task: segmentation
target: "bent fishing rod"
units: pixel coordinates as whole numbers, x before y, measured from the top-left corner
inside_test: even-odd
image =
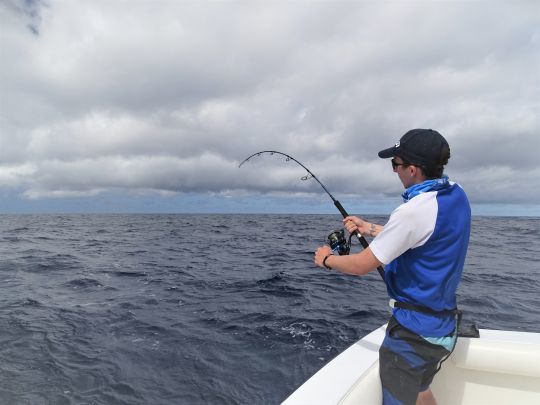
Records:
[[[291,161],[295,162],[305,170],[307,171],[308,175],[302,177],[301,180],[307,180],[311,178],[315,179],[332,200],[335,206],[339,211],[344,218],[349,215],[340,202],[332,195],[321,181],[304,165],[302,163],[291,156],[282,152],[276,151],[267,150],[263,151],[257,152],[244,159],[239,165],[239,168],[245,163],[254,157],[263,156],[261,155],[268,154],[273,155],[275,154],[283,156],[286,158],[286,162]],[[356,230],[351,233],[356,236],[364,249],[370,245],[365,238]],[[378,266],[377,270],[384,282],[384,270],[382,266]]]

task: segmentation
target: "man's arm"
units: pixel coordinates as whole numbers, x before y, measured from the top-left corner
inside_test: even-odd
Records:
[[[367,235],[371,237],[375,237],[383,230],[383,226],[373,223],[368,222],[359,217],[353,216],[349,216],[345,218],[344,217],[343,221],[346,228],[349,233],[352,233],[357,230],[362,235]]]
[[[379,266],[384,265],[375,256],[369,247],[358,253],[344,256],[333,255],[329,246],[321,246],[315,253],[314,261],[317,266],[324,267],[323,262],[326,256],[325,265],[344,273],[354,275],[363,275],[375,269]]]

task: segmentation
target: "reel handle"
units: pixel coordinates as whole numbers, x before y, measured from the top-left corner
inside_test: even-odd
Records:
[[[356,236],[364,249],[368,247],[370,245],[369,244],[365,238],[356,230],[352,233],[352,234]],[[349,215],[339,201],[334,199],[334,204],[344,218],[348,216],[350,216]],[[378,266],[377,269],[383,281],[385,280],[384,273],[384,269],[382,266]]]

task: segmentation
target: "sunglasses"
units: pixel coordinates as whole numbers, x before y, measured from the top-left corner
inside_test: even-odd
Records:
[[[392,167],[394,171],[396,170],[398,166],[402,166],[406,167],[410,165],[411,164],[406,162],[400,163],[396,162],[394,158],[391,160]]]

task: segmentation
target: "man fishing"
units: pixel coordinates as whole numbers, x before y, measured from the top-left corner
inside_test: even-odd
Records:
[[[359,253],[346,256],[334,255],[329,246],[319,247],[315,253],[315,265],[355,275],[362,275],[386,264],[384,277],[393,308],[393,313],[386,330],[385,338],[379,351],[380,375],[383,391],[383,404],[437,404],[429,387],[442,362],[447,358],[453,349],[457,338],[458,316],[456,305],[456,291],[462,274],[470,233],[470,206],[465,193],[459,185],[450,181],[442,172],[450,157],[450,148],[444,137],[436,131],[429,129],[414,129],[409,131],[393,146],[379,152],[379,158],[391,158],[392,167],[405,188],[402,195],[404,202],[393,211],[387,223],[383,226],[367,222],[357,216],[347,216],[343,221],[348,232],[356,231],[374,238],[370,246]]]

